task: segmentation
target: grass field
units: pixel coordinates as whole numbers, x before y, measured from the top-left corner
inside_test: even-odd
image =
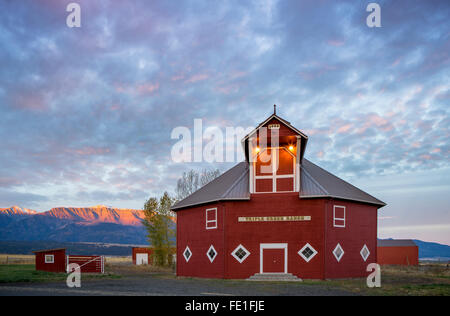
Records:
[[[331,285],[364,295],[389,296],[395,295],[402,296],[412,295],[413,296],[450,296],[450,268],[445,264],[425,264],[417,266],[381,266],[381,288],[368,288],[366,284],[366,279],[352,279],[321,281],[313,281],[305,280],[304,284],[313,284],[326,282]]]
[[[67,280],[66,279],[68,275],[65,273],[57,273],[40,271],[36,271],[34,265],[30,264],[2,264],[0,267],[0,283],[44,282],[54,282]],[[93,279],[120,278],[120,275],[113,274],[108,272],[104,274],[83,274],[83,279],[91,280]]]
[[[319,280],[305,280],[300,283],[288,284],[289,287],[322,286],[341,289],[363,295],[407,295],[450,296],[450,267],[446,264],[422,264],[418,266],[381,266],[381,288],[368,288],[365,279]],[[64,281],[68,276],[64,273],[54,273],[35,271],[34,256],[18,255],[0,255],[0,283],[37,282],[49,282]],[[131,257],[106,257],[105,274],[83,274],[83,279],[97,279],[120,278],[125,282],[128,277],[140,277],[144,278],[149,275],[160,278],[173,280],[180,279],[175,276],[173,269],[150,266],[138,266],[132,265]],[[219,283],[229,286],[247,281],[240,280],[207,280],[210,284]],[[202,278],[201,282],[206,281]]]

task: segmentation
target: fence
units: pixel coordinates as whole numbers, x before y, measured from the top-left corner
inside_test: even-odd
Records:
[[[83,256],[69,255],[66,257],[67,263],[66,268],[70,264],[75,263],[79,265],[81,273],[104,273],[104,265],[105,261],[104,256]]]

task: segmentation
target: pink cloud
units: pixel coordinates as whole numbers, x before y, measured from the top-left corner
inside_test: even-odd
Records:
[[[159,83],[151,84],[153,83],[147,83],[139,85],[138,84],[137,91],[141,94],[152,94],[158,90],[160,86]]]
[[[27,110],[36,111],[43,111],[47,109],[48,107],[47,99],[43,94],[39,93],[23,93],[25,94],[16,95],[13,99],[13,103],[16,107]]]
[[[328,45],[338,47],[342,46],[346,43],[344,41],[340,40],[329,40],[327,41]]]
[[[174,81],[178,81],[184,79],[184,75],[177,75],[170,78],[172,79],[170,80]]]
[[[93,147],[89,146],[85,146],[85,147],[77,149],[67,149],[66,151],[72,154],[76,154],[81,156],[85,156],[102,155],[110,152],[110,149],[108,148]]]
[[[347,124],[345,125],[340,127],[337,132],[340,133],[345,133],[351,129],[353,125],[351,124]]]
[[[196,82],[205,80],[209,78],[209,75],[207,74],[197,74],[190,77],[190,78],[185,81],[185,83],[194,83]]]

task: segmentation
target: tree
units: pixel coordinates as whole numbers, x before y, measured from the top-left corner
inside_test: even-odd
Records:
[[[192,169],[187,172],[184,172],[181,178],[177,182],[176,194],[177,200],[181,200],[190,195],[219,176],[221,173],[219,169],[203,169],[200,173]]]
[[[158,202],[157,198],[153,197],[146,201],[144,208],[144,218],[142,222],[148,233],[147,237],[149,242],[153,248],[153,261],[155,265],[162,266],[172,265],[172,259],[174,243],[173,241],[175,236],[174,224],[172,219],[174,215],[170,209],[175,200],[165,191],[163,195]]]

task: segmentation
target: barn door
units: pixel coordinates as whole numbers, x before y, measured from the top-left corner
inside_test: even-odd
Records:
[[[136,256],[136,265],[144,265],[148,264],[148,254],[144,253],[137,253]]]
[[[260,244],[260,273],[287,273],[287,244],[282,244],[275,243],[271,244]]]

